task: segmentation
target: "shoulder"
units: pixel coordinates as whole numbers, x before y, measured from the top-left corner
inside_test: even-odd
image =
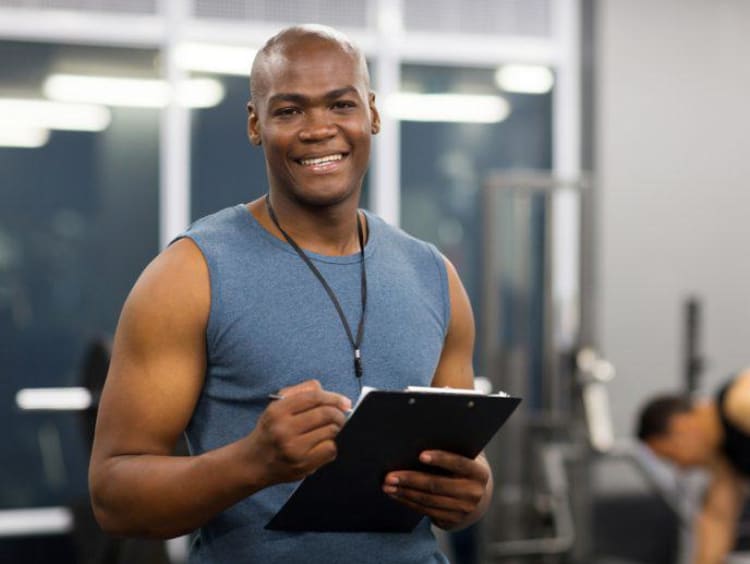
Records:
[[[203,217],[193,222],[178,238],[187,237],[195,240],[200,244],[204,239],[209,240],[213,238],[220,238],[228,232],[234,231],[242,227],[250,224],[251,215],[244,204],[239,204],[218,211],[212,214]]]
[[[445,258],[435,245],[431,243],[418,238],[410,234],[401,228],[390,224],[380,217],[373,213],[365,210],[368,223],[370,227],[371,233],[379,239],[378,244],[388,245],[389,252],[399,252],[407,255],[427,258],[438,263],[442,266],[445,262]]]
[[[144,270],[136,282],[126,301],[121,318],[121,325],[126,325],[136,331],[150,334],[168,328],[182,325],[187,329],[204,326],[207,319],[210,305],[210,292],[208,272],[206,263],[200,250],[192,240],[183,237],[173,243],[153,260]]]
[[[723,407],[724,415],[731,423],[746,433],[750,435],[750,369],[746,369],[737,376],[727,389],[724,398]]]

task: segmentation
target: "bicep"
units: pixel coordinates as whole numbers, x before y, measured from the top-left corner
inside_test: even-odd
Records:
[[[125,303],[115,336],[110,367],[100,402],[92,462],[123,454],[169,454],[192,414],[203,383],[205,364],[205,330],[210,298],[207,268],[200,252],[191,241],[181,240],[165,251],[142,274]]]
[[[473,313],[468,296],[455,268],[446,258],[445,261],[448,278],[450,305],[450,318],[444,344],[436,371],[431,386],[439,387],[448,386],[456,388],[473,388],[474,383],[473,360],[473,353],[475,338],[475,330]]]

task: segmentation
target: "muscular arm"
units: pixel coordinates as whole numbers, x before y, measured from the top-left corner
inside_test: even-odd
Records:
[[[210,301],[209,275],[201,253],[190,240],[180,240],[160,255],[144,272],[125,303],[115,338],[111,365],[101,400],[89,472],[91,499],[97,519],[104,529],[115,534],[161,537],[176,536],[195,529],[222,510],[268,485],[300,478],[335,456],[334,436],[344,419],[342,397],[324,392],[312,382],[286,391],[290,397],[272,404],[261,417],[256,427],[244,439],[198,456],[178,457],[171,455],[175,444],[190,418],[202,389],[205,367],[205,333]]]
[[[449,471],[451,475],[446,477],[416,472],[393,472],[387,476],[384,491],[409,506],[431,517],[434,523],[443,529],[459,529],[467,526],[479,519],[485,512],[492,496],[493,486],[491,470],[483,453],[473,460],[450,453],[439,451],[426,451],[420,457],[421,461]],[[468,296],[453,265],[446,259],[451,307],[451,316],[443,349],[432,383],[436,387],[473,388],[474,380],[472,360],[475,336],[474,320]]]
[[[715,472],[706,494],[703,507],[696,520],[695,529],[695,535],[694,560],[695,564],[722,564],[734,546],[736,529],[744,494],[740,478],[733,472],[726,462],[722,461]]]

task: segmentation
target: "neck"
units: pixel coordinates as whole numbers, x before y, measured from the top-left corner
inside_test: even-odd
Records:
[[[345,256],[359,252],[360,248],[357,226],[357,201],[347,202],[336,206],[320,207],[304,207],[272,193],[270,201],[280,225],[302,249],[318,254],[332,256]],[[268,231],[281,240],[286,240],[272,220],[266,208],[265,196],[249,203],[249,209],[259,223]],[[366,221],[362,223],[366,241]]]
[[[704,432],[706,439],[711,443],[712,451],[717,452],[724,440],[724,432],[719,413],[717,404],[713,401],[700,403],[694,407],[695,414]]]

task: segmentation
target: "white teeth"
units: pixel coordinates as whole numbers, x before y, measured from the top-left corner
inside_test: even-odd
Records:
[[[341,154],[335,154],[322,157],[309,159],[300,159],[301,164],[306,166],[311,165],[317,165],[329,162],[341,160],[344,156]]]

